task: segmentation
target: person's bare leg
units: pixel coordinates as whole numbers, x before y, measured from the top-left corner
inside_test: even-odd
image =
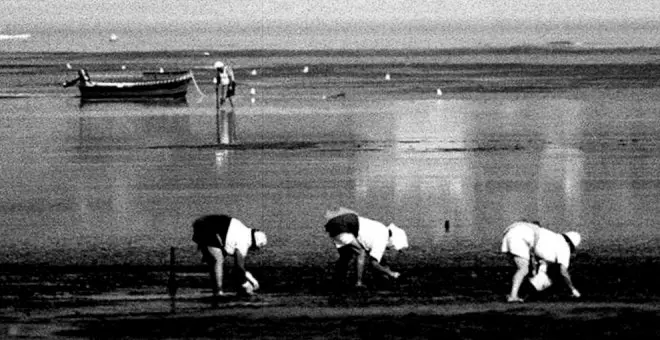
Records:
[[[364,287],[363,281],[363,277],[365,269],[366,255],[367,257],[366,251],[360,249],[357,256],[357,262],[356,260],[357,270],[357,274],[356,272],[357,278],[356,287]]]
[[[519,296],[519,290],[525,277],[529,274],[529,260],[518,256],[513,255],[513,261],[517,268],[516,273],[513,275],[511,291],[507,299],[510,302],[518,302],[523,300]]]
[[[335,265],[334,280],[334,288],[337,289],[345,285],[345,280],[347,276],[349,265],[354,255],[354,251],[349,246],[345,246],[337,249],[340,256]]]
[[[371,259],[371,267],[380,272],[388,276],[388,277],[396,279],[400,276],[400,273],[393,271],[387,266],[381,264],[374,259]]]
[[[207,247],[208,252],[214,260],[214,263],[210,264],[211,266],[211,279],[213,286],[213,296],[216,297],[220,296],[224,294],[223,289],[223,271],[224,257],[221,249],[214,247]]]
[[[221,95],[220,104],[223,106],[227,98],[227,87],[226,85],[222,85],[221,88]]]

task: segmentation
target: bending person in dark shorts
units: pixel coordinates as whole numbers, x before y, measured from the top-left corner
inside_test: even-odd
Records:
[[[327,211],[325,216],[328,221],[325,226],[325,230],[333,241],[340,255],[335,268],[335,281],[346,277],[349,263],[356,258],[356,270],[357,278],[355,287],[364,287],[363,278],[367,261],[373,268],[389,277],[396,279],[400,276],[399,272],[392,271],[389,267],[385,266],[380,263],[386,249],[390,248],[400,251],[408,247],[408,241],[406,233],[400,228],[393,224],[386,226],[380,222],[357,215],[354,211],[343,208],[335,208]]]

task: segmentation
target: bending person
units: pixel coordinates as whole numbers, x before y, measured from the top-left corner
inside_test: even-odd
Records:
[[[380,263],[386,249],[390,248],[400,251],[408,247],[408,240],[405,232],[393,224],[386,226],[380,222],[357,215],[354,211],[343,208],[337,208],[326,212],[325,216],[328,221],[325,226],[325,230],[333,241],[340,255],[335,268],[335,280],[345,279],[350,262],[355,258],[357,267],[356,272],[357,278],[355,287],[364,287],[363,278],[366,262],[379,272],[396,280],[401,274]]]
[[[237,283],[242,284],[248,280],[253,280],[251,276],[245,269],[245,259],[249,250],[261,249],[267,242],[266,234],[260,230],[248,228],[239,220],[226,215],[208,215],[196,219],[193,223],[193,240],[197,245],[203,256],[203,261],[208,264],[213,287],[212,292],[214,297],[224,295],[223,286],[223,268],[225,256],[233,256],[235,260],[235,267]]]
[[[537,223],[531,223],[522,221],[511,224],[505,231],[501,246],[501,252],[509,254],[510,258],[517,268],[512,280],[511,292],[507,297],[508,302],[520,302],[524,301],[519,297],[519,290],[522,283],[529,273],[529,266],[535,267],[537,260],[552,264],[559,264],[560,272],[573,297],[580,297],[579,291],[574,287],[568,270],[571,256],[582,240],[579,233],[571,231],[562,234],[543,228]]]

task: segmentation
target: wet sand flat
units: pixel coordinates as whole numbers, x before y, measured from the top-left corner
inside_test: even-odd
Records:
[[[176,275],[178,287],[174,308],[168,290],[168,271],[146,273],[138,270],[131,274],[125,268],[103,273],[103,268],[95,268],[99,277],[90,272],[80,276],[80,268],[73,269],[74,282],[37,280],[34,284],[41,287],[39,294],[5,296],[0,313],[3,334],[18,336],[42,336],[58,338],[301,338],[436,338],[440,336],[455,339],[492,337],[493,332],[504,332],[514,339],[541,338],[591,338],[656,337],[659,331],[656,322],[660,312],[657,276],[650,274],[658,268],[657,257],[638,262],[613,258],[575,262],[573,272],[575,282],[584,295],[578,300],[569,298],[566,288],[559,284],[542,293],[535,292],[525,283],[521,292],[527,302],[520,304],[503,303],[512,271],[511,266],[490,264],[434,265],[409,264],[398,282],[368,276],[369,289],[336,291],[327,268],[294,267],[252,268],[256,275],[262,278],[263,292],[251,298],[227,298],[215,308],[211,307],[206,277],[199,268],[182,268]],[[111,281],[113,286],[99,287],[99,278]]]
[[[369,302],[368,296],[354,296],[341,305],[327,305],[327,298],[315,296],[266,296],[257,301],[228,303],[213,309],[193,301],[179,301],[179,306],[173,314],[168,308],[168,301],[137,302],[128,300],[91,308],[75,307],[45,310],[27,316],[16,313],[1,315],[3,325],[0,329],[4,337],[91,338],[285,338],[305,339],[318,338],[362,339],[375,337],[397,339],[421,338],[478,339],[492,338],[493,333],[506,334],[508,338],[518,339],[541,338],[610,338],[615,339],[633,336],[645,338],[657,337],[659,330],[656,323],[660,310],[657,305],[648,303],[580,302],[576,301],[510,304],[496,302],[484,303],[437,299],[431,303],[411,303],[390,297],[387,304]]]

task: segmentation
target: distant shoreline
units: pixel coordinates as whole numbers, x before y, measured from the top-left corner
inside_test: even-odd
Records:
[[[150,56],[154,54],[168,54],[171,58],[177,55],[188,56],[192,53],[215,55],[220,54],[227,57],[238,57],[242,56],[259,57],[304,56],[340,56],[344,57],[357,56],[367,57],[372,56],[407,56],[412,57],[435,56],[448,56],[464,54],[468,55],[529,54],[566,54],[571,55],[594,54],[615,54],[642,53],[657,54],[660,63],[660,46],[614,47],[608,47],[584,45],[556,44],[549,43],[545,45],[520,45],[505,47],[489,47],[485,46],[469,47],[434,48],[366,49],[240,49],[221,50],[205,49],[182,49],[107,51],[92,52],[88,51],[0,51],[0,54],[15,55],[41,55],[45,53],[56,55],[129,55],[142,54]]]

